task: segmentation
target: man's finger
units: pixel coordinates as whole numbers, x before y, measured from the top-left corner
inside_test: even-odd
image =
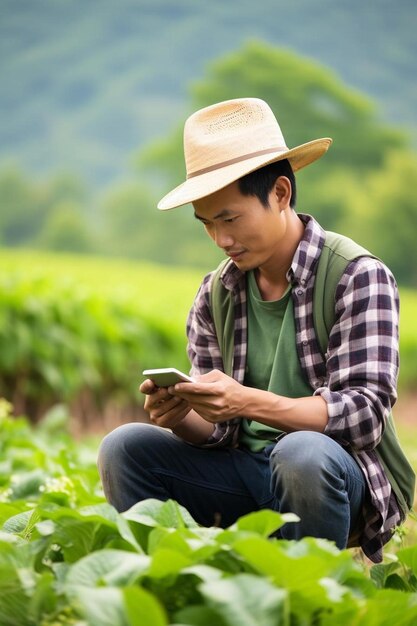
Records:
[[[141,383],[139,387],[140,392],[144,394],[149,395],[154,394],[157,390],[158,392],[158,388],[151,379],[147,379]]]
[[[172,395],[177,394],[190,395],[211,395],[215,393],[216,385],[213,383],[202,383],[197,382],[193,383],[178,383],[174,386],[167,389]]]

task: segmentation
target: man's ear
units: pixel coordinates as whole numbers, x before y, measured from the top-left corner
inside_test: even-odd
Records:
[[[290,180],[285,176],[279,176],[276,180],[274,188],[275,200],[279,203],[280,210],[284,210],[288,208],[290,204],[292,193],[292,188]]]

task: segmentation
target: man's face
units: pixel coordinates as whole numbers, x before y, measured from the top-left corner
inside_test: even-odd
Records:
[[[287,195],[284,200],[274,187],[269,197],[270,207],[264,207],[256,196],[245,196],[241,194],[236,181],[220,191],[194,202],[195,217],[203,223],[208,234],[213,240],[234,262],[242,271],[246,271],[257,268],[267,267],[271,263],[280,263],[280,258],[285,256],[285,239],[288,224],[287,216],[289,207]]]

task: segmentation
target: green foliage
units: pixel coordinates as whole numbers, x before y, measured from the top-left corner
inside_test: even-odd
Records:
[[[10,245],[19,245],[36,234],[45,218],[45,207],[39,203],[39,194],[35,192],[34,187],[18,168],[9,166],[3,169],[0,173],[0,197],[1,201],[0,222],[0,237],[2,242],[6,242]]]
[[[417,230],[417,203],[415,195],[410,188],[411,182],[417,179],[417,157],[415,153],[403,151],[393,151],[386,154],[383,167],[359,182],[351,186],[347,193],[351,195],[350,209],[343,218],[342,229],[370,249],[387,263],[400,283],[417,286],[417,253],[414,234]]]
[[[401,290],[400,297],[401,297],[400,318],[400,384],[403,389],[415,390],[416,386],[416,381],[415,374],[417,358],[417,334],[415,331],[416,326],[415,321],[415,313],[417,309],[417,292],[409,290]]]
[[[0,392],[35,419],[54,403],[83,404],[85,411],[97,414],[108,404],[128,407],[143,402],[137,390],[143,368],[171,364],[187,369],[184,326],[186,313],[198,285],[198,279],[185,272],[169,273],[144,265],[133,265],[108,262],[101,266],[98,260],[55,256],[39,257],[38,270],[34,266],[34,255],[20,257],[21,271],[17,271],[13,255],[8,258],[12,267],[4,265],[0,280],[1,313],[0,318]],[[42,261],[48,268],[40,272]]]
[[[54,249],[84,252],[92,251],[95,247],[95,242],[82,208],[87,202],[88,196],[80,180],[68,174],[58,174],[52,177],[46,182],[41,182],[31,179],[16,166],[8,166],[0,170],[0,240],[4,245],[13,246],[32,245]]]
[[[46,223],[39,236],[39,245],[43,248],[74,252],[89,252],[94,248],[90,232],[79,206],[69,202],[63,202],[54,207],[54,211]]]
[[[181,626],[274,626],[329,625],[358,626],[398,624],[412,626],[417,618],[416,546],[401,549],[385,563],[367,568],[348,551],[340,551],[330,542],[308,538],[295,543],[268,537],[287,521],[296,521],[293,515],[264,510],[243,517],[227,529],[200,527],[183,508],[173,501],[147,500],[120,514],[104,501],[95,464],[96,442],[76,442],[63,432],[56,438],[56,424],[52,420],[32,429],[23,418],[13,419],[9,416],[10,407],[4,400],[0,402],[0,466],[2,470],[0,488],[0,623],[5,626]],[[39,472],[39,480],[23,497],[15,486],[30,482],[34,472]]]
[[[157,199],[155,193],[151,193],[148,186],[138,183],[126,183],[109,189],[98,212],[102,219],[101,229],[97,246],[104,254],[116,255],[134,258],[149,259],[159,263],[179,265],[197,265],[209,271],[222,255],[204,233],[202,226],[193,217],[192,207],[186,207],[181,211],[162,214],[156,210]]]
[[[112,253],[130,257],[149,258],[152,254],[152,250],[161,240],[160,233],[155,232],[156,225],[153,213],[156,205],[155,199],[151,197],[148,189],[143,185],[133,183],[111,188],[104,200],[103,221],[104,241],[102,245],[104,249]]]

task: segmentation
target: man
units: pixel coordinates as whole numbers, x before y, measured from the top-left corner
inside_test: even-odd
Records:
[[[398,292],[393,276],[383,263],[349,240],[327,235],[312,217],[294,212],[296,190],[294,172],[320,158],[332,143],[330,139],[319,139],[288,150],[277,121],[267,103],[251,97],[219,103],[196,112],[185,122],[184,141],[187,180],[162,199],[157,208],[167,210],[192,202],[196,216],[216,245],[222,249],[230,261],[204,279],[187,320],[188,350],[194,382],[159,389],[150,379],[141,384],[151,424],[128,424],[107,435],[100,450],[99,465],[106,498],[120,511],[145,498],[176,499],[202,524],[228,526],[244,513],[263,508],[298,514],[300,522],[286,524],[281,530],[282,537],[294,540],[307,535],[333,540],[340,549],[359,542],[368,557],[380,562],[383,548],[411,504],[404,495],[400,478],[407,475],[411,494],[413,475],[392,432],[385,428],[396,394],[398,366]],[[317,328],[324,314],[317,304],[317,292],[332,316],[323,351],[320,345]],[[328,285],[335,262],[344,264],[332,290]],[[384,461],[384,456],[396,459],[391,468]],[[219,313],[227,300],[229,315]],[[331,256],[323,271],[325,252]]]

